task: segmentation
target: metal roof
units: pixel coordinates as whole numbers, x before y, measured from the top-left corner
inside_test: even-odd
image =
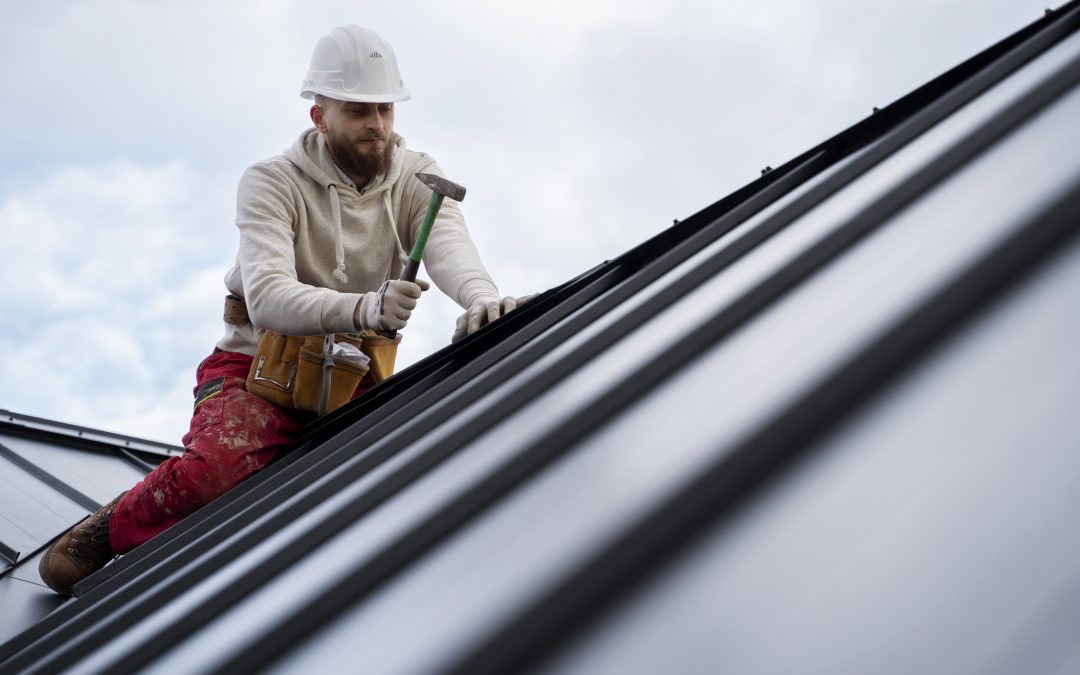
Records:
[[[306,672],[325,667],[379,673],[484,672],[1070,672],[1080,663],[1073,627],[1080,612],[1080,548],[1071,519],[1080,506],[1080,367],[1078,297],[1080,279],[1080,1],[1074,0],[872,116],[620,257],[550,291],[505,319],[417,364],[313,426],[285,459],[76,587],[79,596],[0,648],[2,672]]]
[[[4,619],[0,623],[0,640],[7,640],[34,623],[60,604],[61,600],[42,584],[37,572],[37,561],[45,545],[140,479],[167,456],[181,452],[181,448],[36,418],[0,409],[0,605]]]

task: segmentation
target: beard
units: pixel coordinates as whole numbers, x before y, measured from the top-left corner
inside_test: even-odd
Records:
[[[363,184],[358,184],[358,188],[374,179],[378,175],[384,173],[389,165],[394,147],[386,137],[383,149],[372,148],[366,151],[362,150],[359,142],[364,139],[351,140],[328,132],[325,136],[326,143],[335,162],[342,171],[351,177],[363,179]],[[369,136],[364,138],[382,138],[378,136]]]

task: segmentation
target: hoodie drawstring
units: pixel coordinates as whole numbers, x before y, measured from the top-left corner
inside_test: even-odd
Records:
[[[331,208],[334,227],[336,262],[336,266],[332,274],[335,279],[343,284],[348,283],[348,278],[345,272],[345,257],[342,227],[340,199],[336,185],[330,182],[329,188]],[[407,254],[399,236],[391,198],[390,190],[384,190],[382,202],[387,214],[388,221],[396,243],[399,258]],[[385,275],[386,280],[390,279],[393,266],[392,260]]]
[[[399,259],[408,255],[404,248],[399,236],[392,206],[392,202],[390,190],[383,191],[383,203],[387,213],[388,219],[397,247],[398,252],[397,256]],[[393,260],[391,260],[385,276],[385,280],[389,280],[391,276],[393,267]]]
[[[345,257],[342,232],[341,211],[340,201],[337,189],[332,182],[329,187],[332,216],[335,228],[334,232],[335,240],[336,266],[332,274],[335,279],[343,284],[348,282],[348,278],[345,272]]]

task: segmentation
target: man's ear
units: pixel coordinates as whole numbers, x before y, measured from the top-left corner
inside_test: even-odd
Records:
[[[312,105],[309,112],[311,119],[315,126],[320,132],[325,133],[327,131],[322,109],[319,105]]]

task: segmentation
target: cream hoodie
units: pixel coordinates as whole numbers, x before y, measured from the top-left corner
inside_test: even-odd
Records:
[[[321,134],[314,128],[306,130],[283,154],[257,163],[244,172],[238,187],[236,224],[241,234],[236,264],[224,277],[228,292],[244,297],[252,324],[241,326],[225,324],[226,332],[217,345],[220,349],[253,355],[262,328],[293,335],[307,335],[357,331],[352,314],[365,293],[376,291],[385,280],[399,277],[424,215],[432,191],[413,176],[418,172],[444,175],[430,156],[405,149],[404,139],[395,133],[390,141],[394,149],[389,168],[360,194],[333,162]],[[497,288],[481,262],[456,202],[445,198],[422,257],[426,273],[441,290],[465,309],[480,296],[498,297]]]

